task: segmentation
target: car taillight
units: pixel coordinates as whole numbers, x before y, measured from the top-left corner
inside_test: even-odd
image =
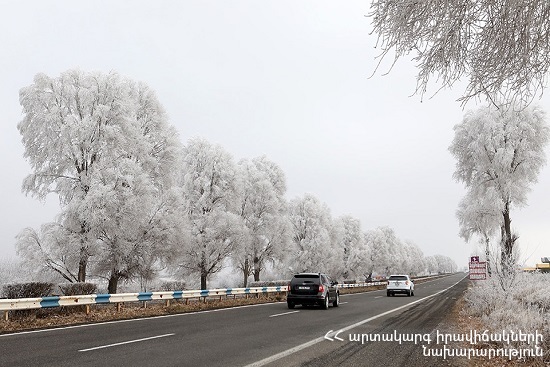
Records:
[[[319,285],[319,290],[317,291],[321,292],[324,292],[324,287],[321,283],[321,285]]]
[[[287,286],[287,291],[290,292],[291,290],[291,285],[289,282]]]
[[[405,284],[408,285],[409,285],[409,281],[406,281]]]

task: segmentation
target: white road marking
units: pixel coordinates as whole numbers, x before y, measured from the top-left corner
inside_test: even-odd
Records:
[[[339,303],[340,305],[350,303],[348,302],[341,302]]]
[[[173,333],[169,333],[171,334],[167,334],[155,336],[144,338],[138,339],[122,342],[105,345],[79,350],[79,352],[85,352],[90,351],[107,348],[117,346],[128,344],[145,341],[164,337],[176,335]]]
[[[298,311],[293,311],[277,314],[272,315],[268,316],[271,318],[272,317],[277,317],[279,316],[291,314],[301,312],[297,310]]]
[[[374,297],[375,299],[378,298],[382,298],[384,296],[378,296]]]
[[[307,348],[325,340],[324,336],[322,336],[302,344],[266,358],[256,362],[250,364],[244,367],[259,367],[263,366]],[[406,308],[412,305],[423,301],[433,297],[450,289],[456,285],[466,277],[464,277],[454,284],[447,288],[425,297],[388,311],[382,313],[356,323],[343,328],[338,331],[343,332],[352,329],[376,319],[399,310]]]

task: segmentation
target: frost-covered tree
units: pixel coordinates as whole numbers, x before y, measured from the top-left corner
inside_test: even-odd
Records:
[[[332,219],[329,208],[326,204],[322,203],[314,196],[310,194],[306,194],[302,197],[291,200],[289,204],[289,217],[292,227],[292,240],[294,247],[290,254],[290,266],[293,272],[301,272],[305,271],[318,272],[325,272],[330,274],[337,269],[334,263],[339,263],[339,259],[343,259],[343,249],[333,246],[331,242],[331,233]]]
[[[171,250],[181,240],[180,232],[186,231],[186,223],[182,213],[183,206],[180,194],[173,191],[163,192],[157,191],[146,176],[140,176],[139,168],[133,167],[137,171],[129,171],[121,174],[103,170],[101,177],[105,179],[105,185],[98,183],[93,185],[84,203],[85,210],[89,213],[93,213],[91,224],[92,232],[98,240],[94,269],[95,273],[108,279],[108,292],[115,294],[120,280],[129,280],[134,277],[149,278],[158,270],[154,267],[171,256]]]
[[[348,256],[348,250],[346,247],[345,241],[344,239],[346,235],[344,226],[342,220],[341,222],[339,218],[332,220],[329,233],[331,246],[332,246],[337,256],[331,263],[331,268],[328,272],[336,279],[344,278],[345,279],[349,279],[350,274],[347,270],[346,263]]]
[[[16,237],[16,246],[18,255],[22,258],[22,263],[26,268],[31,269],[36,273],[49,272],[54,272],[61,276],[65,281],[72,282],[78,282],[78,268],[80,253],[70,246],[74,240],[78,241],[78,235],[69,231],[60,224],[56,222],[50,222],[42,225],[38,231],[29,227],[22,230]]]
[[[26,177],[23,184],[23,191],[41,199],[50,193],[57,193],[62,205],[66,205],[75,197],[80,198],[86,195],[90,187],[89,181],[96,164],[102,154],[108,147],[116,127],[128,114],[127,94],[122,91],[123,87],[117,74],[88,74],[74,70],[63,73],[59,78],[52,78],[44,74],[36,74],[33,85],[20,89],[20,100],[25,117],[18,125],[25,151],[24,155],[30,163],[33,173]],[[89,225],[84,220],[80,225],[80,238],[76,243],[79,247],[79,260],[78,281],[85,281],[90,242],[87,236]]]
[[[184,148],[182,169],[184,173],[182,188],[182,192],[184,200],[184,213],[190,226],[190,232],[189,241],[182,243],[178,265],[186,274],[199,274],[201,282],[201,289],[206,289],[208,278],[221,270],[226,259],[233,253],[240,242],[247,240],[249,233],[238,213],[238,194],[236,176],[236,166],[231,155],[220,146],[211,144],[205,140],[196,138],[189,141]]]
[[[290,228],[287,213],[287,204],[284,198],[286,191],[286,185],[284,173],[278,165],[263,156],[250,161],[245,159],[240,161],[238,165],[238,212],[248,230],[246,241],[241,241],[232,256],[237,266],[243,273],[244,286],[247,286],[249,275],[253,275],[255,281],[259,281],[261,272],[265,267],[267,262],[279,261],[284,257],[290,243]]]
[[[337,235],[332,240],[334,247],[341,247],[343,254],[341,274],[337,274],[346,279],[356,279],[360,278],[364,279],[369,271],[369,257],[361,225],[359,220],[348,215],[346,215],[335,219],[333,232]]]
[[[500,221],[494,221],[478,222],[478,225],[488,232],[497,222],[501,230],[501,251],[503,261],[512,256],[514,243],[517,238],[512,232],[511,223],[511,210],[513,206],[520,207],[526,204],[526,195],[530,189],[530,185],[537,181],[537,176],[545,161],[544,149],[549,139],[549,130],[545,123],[545,114],[538,106],[532,106],[516,111],[509,109],[498,109],[493,106],[487,106],[466,114],[461,124],[455,126],[455,136],[449,150],[457,160],[454,177],[466,185],[469,197],[466,202],[477,202],[476,207],[483,206],[484,200],[491,198],[490,211],[500,212]]]
[[[405,241],[403,245],[403,249],[400,251],[401,255],[402,268],[406,274],[410,274],[414,276],[420,275],[426,271],[427,265],[424,255],[421,249],[415,244],[409,241]]]
[[[458,268],[455,262],[450,258],[446,256],[442,255],[435,255],[433,256],[437,264],[437,272],[440,273],[448,273],[455,272]]]
[[[85,281],[90,255],[101,255],[100,264],[109,267],[110,277],[114,282],[109,291],[116,290],[116,278],[130,276],[131,271],[120,276],[120,269],[126,267],[123,262],[134,263],[123,248],[137,246],[136,241],[147,229],[147,221],[160,216],[158,198],[162,197],[178,179],[175,174],[181,150],[175,129],[169,126],[163,109],[152,90],[142,83],[137,83],[114,73],[88,73],[77,70],[68,70],[55,79],[39,73],[34,79],[34,84],[20,90],[20,102],[23,107],[24,118],[18,125],[27,157],[33,171],[24,181],[22,191],[42,199],[51,192],[59,195],[62,211],[60,224],[72,236],[71,241],[64,241],[67,253],[78,254],[78,281]]]
[[[382,58],[388,55],[396,60],[411,55],[418,68],[417,83],[417,92],[424,93],[430,79],[435,78],[445,87],[449,87],[463,77],[469,78],[469,83],[461,99],[464,103],[473,97],[486,96],[493,101],[499,100],[528,102],[545,89],[550,65],[550,3],[546,0],[482,1],[459,0],[374,0],[369,15],[373,22],[373,33],[377,34]]]
[[[370,275],[374,272],[387,275],[395,271],[404,272],[401,268],[402,264],[401,259],[401,252],[399,251],[403,245],[393,229],[389,227],[379,227],[374,229],[370,230],[365,233],[365,238],[370,256],[371,266]]]
[[[32,274],[29,274],[28,269],[19,259],[15,258],[8,257],[0,260],[0,296],[6,296],[2,294],[2,290],[3,286],[9,284],[26,282],[32,280]]]
[[[429,275],[430,274],[434,274],[438,272],[438,263],[435,257],[436,256],[427,256],[425,259],[426,265],[426,269]]]
[[[464,198],[460,201],[457,213],[457,217],[459,221],[459,234],[467,243],[473,235],[477,235],[483,247],[486,259],[490,259],[490,246],[491,238],[496,234],[501,222],[501,212],[498,204],[500,201],[498,194],[492,187],[488,187],[481,195],[475,195],[475,189],[469,190]],[[490,264],[488,264],[488,273],[491,274]]]

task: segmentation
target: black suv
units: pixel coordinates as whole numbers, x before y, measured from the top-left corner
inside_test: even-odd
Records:
[[[289,309],[293,309],[297,304],[306,305],[319,305],[325,309],[328,309],[330,302],[334,307],[338,307],[339,303],[339,290],[337,286],[337,282],[331,280],[326,274],[318,273],[302,273],[294,275],[288,286],[287,299],[287,304]]]

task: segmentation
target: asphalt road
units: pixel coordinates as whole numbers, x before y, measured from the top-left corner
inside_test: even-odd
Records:
[[[398,296],[386,298],[385,290],[341,296],[341,307],[327,309],[298,307],[290,311],[284,303],[277,303],[159,317],[0,335],[0,366],[250,366],[325,366],[411,366],[442,365],[433,357],[423,357],[421,345],[412,343],[399,344],[386,342],[363,344],[357,341],[350,341],[350,335],[393,333],[433,333],[467,285],[463,273],[416,285],[415,297]]]

